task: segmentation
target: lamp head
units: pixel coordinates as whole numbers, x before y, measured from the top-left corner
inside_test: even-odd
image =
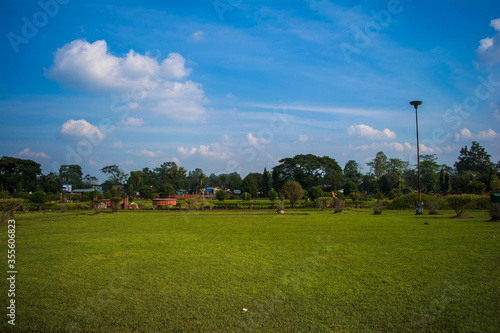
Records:
[[[413,101],[409,103],[411,104],[410,105],[414,106],[416,110],[423,102],[421,101]]]

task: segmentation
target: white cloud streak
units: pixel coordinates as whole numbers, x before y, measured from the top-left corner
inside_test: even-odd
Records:
[[[377,140],[392,139],[396,138],[396,133],[386,128],[383,131],[377,130],[367,125],[361,124],[359,125],[353,125],[348,128],[347,131],[349,135],[354,136],[365,137],[372,140]]]
[[[29,149],[31,148],[25,148],[25,149],[15,155],[16,157],[23,158],[34,158],[51,159],[51,157],[46,154],[47,153],[41,152],[33,152]]]

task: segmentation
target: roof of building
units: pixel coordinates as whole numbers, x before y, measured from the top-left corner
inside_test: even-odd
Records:
[[[102,190],[90,189],[76,189],[72,190],[73,193],[77,192],[78,193],[91,193],[95,191],[97,191],[99,193],[103,193],[103,191]]]

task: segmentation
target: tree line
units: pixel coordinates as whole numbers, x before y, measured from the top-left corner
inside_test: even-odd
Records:
[[[321,157],[310,154],[281,159],[278,165],[271,170],[264,169],[262,173],[258,172],[251,173],[242,178],[237,172],[206,175],[201,168],[189,171],[173,162],[165,162],[155,169],[145,168],[127,174],[116,165],[110,165],[99,170],[108,177],[104,182],[99,182],[98,178],[89,174],[84,175],[80,165],[61,165],[58,173],[42,174],[41,165],[35,161],[4,156],[0,160],[0,193],[18,196],[22,193],[31,192],[60,193],[63,184],[71,184],[73,189],[92,188],[99,185],[106,192],[113,191],[113,186],[119,185],[129,196],[139,192],[141,196],[148,198],[174,194],[179,190],[185,190],[189,193],[199,193],[203,188],[216,187],[231,191],[239,190],[243,193],[248,193],[253,197],[259,196],[268,197],[271,190],[281,193],[287,181],[296,181],[304,190],[318,193],[318,187],[324,192],[343,190],[345,195],[362,192],[371,193],[379,192],[388,196],[395,196],[407,193],[418,189],[418,175],[416,166],[397,158],[388,158],[382,151],[377,153],[375,158],[366,164],[368,172],[363,173],[363,166],[354,160],[349,160],[342,169],[335,159],[327,156]],[[465,192],[480,194],[489,191],[500,191],[499,169],[500,163],[492,163],[491,157],[479,143],[474,141],[470,147],[466,146],[461,149],[457,160],[453,166],[438,164],[436,154],[420,155],[421,187],[424,192],[448,191]]]

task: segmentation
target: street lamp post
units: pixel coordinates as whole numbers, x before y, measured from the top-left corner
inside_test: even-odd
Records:
[[[423,204],[421,198],[421,187],[420,168],[420,164],[419,143],[418,122],[417,108],[422,104],[422,101],[413,101],[409,103],[411,104],[410,105],[414,106],[415,110],[416,122],[416,126],[417,148],[417,157],[418,179],[419,203],[418,201],[416,209],[416,214],[419,215],[423,214]]]

